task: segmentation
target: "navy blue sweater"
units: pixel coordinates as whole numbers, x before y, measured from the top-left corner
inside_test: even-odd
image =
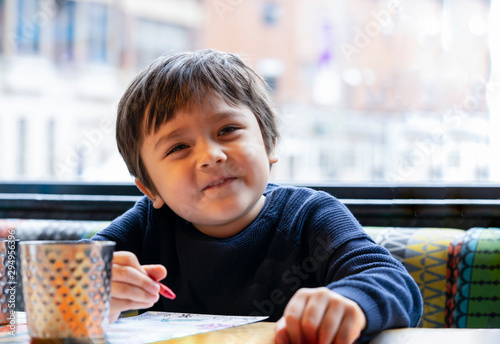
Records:
[[[142,264],[163,264],[169,273],[164,282],[178,295],[175,300],[160,299],[151,310],[229,315],[267,315],[272,322],[280,318],[288,301],[299,288],[326,286],[337,293],[355,301],[364,310],[368,324],[362,335],[366,340],[383,329],[416,326],[422,313],[422,299],[417,285],[401,264],[367,235],[346,207],[329,194],[305,188],[285,187],[269,184],[265,193],[266,199],[265,204],[259,215],[249,226],[233,237],[222,239],[213,238],[200,232],[165,206],[160,209],[154,209],[151,202],[145,197],[137,202],[134,207],[113,221],[110,226],[94,236],[93,240],[111,240],[117,243],[116,249],[134,252]]]

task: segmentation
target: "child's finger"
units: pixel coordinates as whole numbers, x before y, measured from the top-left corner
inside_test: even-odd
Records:
[[[143,265],[143,267],[146,271],[147,275],[155,281],[160,281],[164,279],[167,275],[167,271],[165,267],[164,266],[159,264],[154,264],[156,265]]]
[[[119,317],[121,313],[121,311],[120,310],[116,310],[111,307],[110,309],[109,318],[109,324],[111,324],[115,322]]]
[[[326,310],[324,314],[322,322],[318,329],[318,343],[332,343],[342,321],[344,314],[343,310],[341,306],[335,307],[330,306]]]
[[[286,329],[290,343],[302,343],[302,338],[301,321],[308,297],[308,293],[305,289],[301,289],[296,292],[287,305],[283,314],[283,318],[285,318],[286,322]]]
[[[122,282],[118,281],[112,281],[111,286],[111,294],[113,298],[123,299],[140,302],[156,302],[159,298],[159,291],[160,287],[157,283],[153,284],[155,289],[150,290],[146,290],[140,286],[129,283]]]
[[[359,322],[354,320],[352,317],[344,316],[336,332],[334,339],[335,342],[344,343],[353,343],[359,337],[362,330],[359,325]]]
[[[359,337],[361,332],[364,328],[366,322],[364,314],[360,307],[353,301],[346,299],[342,304],[327,310],[326,318],[331,316],[332,320],[328,326],[332,327],[335,323],[334,342],[347,343],[352,343]]]
[[[121,312],[131,309],[139,309],[150,308],[158,301],[160,286],[156,280],[166,277],[166,268],[160,265],[151,265],[141,266],[134,253],[122,251],[118,251],[113,254],[112,272],[110,310],[110,321],[114,322]]]
[[[112,269],[112,292],[113,296],[118,295],[114,293],[125,293],[129,292],[131,295],[137,291],[135,288],[141,289],[146,292],[152,295],[157,295],[160,288],[158,284],[145,273],[143,273],[135,268],[134,267],[118,265],[119,264],[113,264]],[[130,288],[124,288],[127,286],[133,287],[131,291]],[[114,291],[113,288],[113,284],[116,284]],[[142,293],[140,296],[142,297]]]
[[[275,343],[278,344],[289,344],[290,342],[288,336],[286,325],[286,320],[283,316],[282,318],[280,318],[276,324],[275,331]]]
[[[129,266],[138,270],[145,274],[147,274],[145,269],[141,266],[136,256],[136,255],[131,252],[125,251],[118,251],[113,253],[113,264],[116,264],[124,266]]]
[[[112,281],[124,283],[124,285],[116,284],[115,285],[114,291],[112,287],[112,297],[129,298],[136,301],[145,301],[150,302],[151,296],[146,296],[146,301],[144,298],[144,293],[139,290],[139,292],[136,288],[142,289],[153,296],[156,297],[159,291],[159,286],[154,280],[149,277],[148,271],[142,266],[140,264],[135,254],[125,251],[118,251],[113,254],[112,277]],[[155,267],[147,266],[148,269],[152,269],[155,276],[162,277],[166,272],[165,267]],[[134,300],[133,296],[137,297]]]
[[[328,306],[328,295],[324,293],[320,293],[316,294],[312,294],[307,300],[300,324],[302,335],[306,340],[307,343],[317,343],[319,338],[318,334],[322,323],[323,323],[324,316]]]

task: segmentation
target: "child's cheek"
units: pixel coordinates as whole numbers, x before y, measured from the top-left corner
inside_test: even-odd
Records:
[[[261,154],[263,155],[262,158],[264,158],[266,153],[262,146],[255,142],[252,142],[247,145],[245,145],[244,149],[244,153],[247,158],[248,161],[256,161]]]
[[[237,158],[233,159],[229,159],[228,163],[231,167],[232,171],[238,174],[246,174],[250,171],[248,170],[256,167],[260,158],[265,160],[267,156],[265,150],[261,146],[254,142],[248,142],[247,144],[240,146]]]
[[[195,217],[196,213],[190,205],[186,203],[181,203],[174,205],[172,209],[177,215],[186,220],[192,222]]]

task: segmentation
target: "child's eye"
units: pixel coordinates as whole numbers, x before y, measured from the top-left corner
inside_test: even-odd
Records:
[[[224,128],[220,130],[219,135],[220,137],[220,135],[224,135],[237,130],[240,128],[233,126],[227,126],[229,127],[224,127]]]
[[[172,147],[172,148],[167,151],[166,156],[170,155],[170,154],[178,152],[186,148],[188,148],[188,146],[184,144],[179,144]]]

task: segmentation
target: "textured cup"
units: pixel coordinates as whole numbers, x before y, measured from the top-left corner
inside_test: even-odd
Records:
[[[20,252],[22,272],[23,289],[29,334],[31,338],[104,338],[106,327],[109,321],[109,314],[111,279],[111,264],[115,243],[99,241],[82,243],[73,241],[26,241],[20,243]]]
[[[18,240],[12,240],[0,239],[0,316],[0,325],[11,324],[15,324],[16,285],[17,265],[16,266],[17,256],[17,250]]]

